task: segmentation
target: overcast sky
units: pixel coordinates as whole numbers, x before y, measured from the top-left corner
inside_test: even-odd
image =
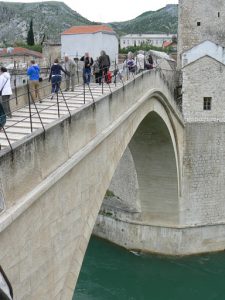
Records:
[[[144,12],[151,10],[156,10],[163,7],[167,4],[177,4],[179,0],[65,0],[64,2],[73,9],[79,13],[86,18],[92,21],[106,22],[117,21],[121,21],[128,20],[134,18]],[[42,1],[20,0],[6,0],[6,2],[44,2]]]

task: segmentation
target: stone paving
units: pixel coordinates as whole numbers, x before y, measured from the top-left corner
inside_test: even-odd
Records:
[[[110,93],[118,87],[122,86],[122,83],[117,82],[116,87],[114,83],[110,84],[111,92],[108,85],[104,83],[103,94],[102,93],[102,86],[98,84],[92,83],[90,84],[91,94],[87,86],[85,90],[85,104],[84,101],[84,94],[83,85],[76,86],[75,91],[63,92],[64,97],[67,102],[70,112],[80,109],[81,107],[90,103],[93,101],[92,94],[95,100],[102,96]],[[30,117],[28,104],[27,106],[13,112],[12,113],[12,118],[8,119],[5,126],[5,130],[7,134],[10,141],[11,145],[19,140],[20,140],[31,134]],[[43,99],[42,103],[36,102],[36,106],[38,110],[42,120],[44,126],[58,119],[58,110],[56,94],[52,100],[50,95]],[[32,103],[31,107],[33,132],[42,126],[38,115],[34,105]],[[68,110],[64,101],[61,93],[59,93],[59,101],[60,115],[61,117],[68,114]],[[2,149],[10,146],[5,135],[2,130],[0,133],[0,144]]]

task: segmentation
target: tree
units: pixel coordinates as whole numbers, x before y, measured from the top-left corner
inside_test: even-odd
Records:
[[[33,25],[33,20],[31,18],[30,25],[30,26],[27,37],[27,44],[31,46],[33,46],[35,44],[34,41]]]

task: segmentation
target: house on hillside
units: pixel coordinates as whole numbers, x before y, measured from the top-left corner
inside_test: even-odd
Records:
[[[173,37],[177,35],[174,34],[127,34],[129,35],[121,36],[120,41],[120,45],[121,49],[124,48],[126,48],[130,46],[141,46],[142,44],[146,44],[151,45],[157,47],[162,47],[163,43],[166,41],[172,42]]]
[[[62,44],[61,53],[62,58],[66,54],[72,58],[79,58],[83,56],[85,52],[89,52],[90,56],[91,56],[95,59],[100,56],[101,50],[104,50],[110,56],[111,62],[117,60],[118,54],[118,49],[119,45],[116,33],[114,32],[112,28],[106,25],[93,25],[89,26],[74,26],[68,29],[61,34],[61,46]]]
[[[164,41],[164,42],[162,46],[162,48],[166,49],[170,48],[172,52],[177,52],[177,41],[175,40],[171,41]]]
[[[0,48],[0,65],[3,65],[10,69],[15,68],[26,68],[30,61],[30,60],[34,60],[40,65],[42,65],[43,61],[43,57],[41,53],[39,52],[30,50],[25,48],[20,47],[10,48]]]

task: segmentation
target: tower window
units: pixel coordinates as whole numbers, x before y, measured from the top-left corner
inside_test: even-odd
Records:
[[[213,97],[204,97],[203,104],[203,110],[211,110],[212,98]]]
[[[218,18],[220,18],[220,12],[218,12]]]
[[[201,22],[198,21],[197,24],[197,26],[201,26]]]

